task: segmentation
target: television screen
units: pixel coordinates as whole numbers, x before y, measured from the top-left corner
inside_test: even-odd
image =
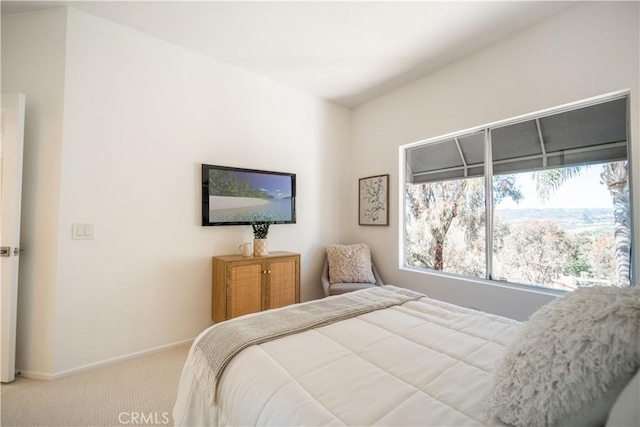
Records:
[[[202,164],[202,226],[225,225],[247,225],[257,221],[269,221],[276,224],[285,224],[296,223],[295,203],[296,191],[296,174],[245,169]]]

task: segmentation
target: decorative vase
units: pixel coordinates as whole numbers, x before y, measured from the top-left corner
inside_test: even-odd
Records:
[[[265,237],[265,239],[254,239],[254,256],[258,257],[260,256],[264,256],[268,255],[268,241]]]

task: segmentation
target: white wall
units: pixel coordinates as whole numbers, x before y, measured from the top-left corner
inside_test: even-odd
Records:
[[[17,15],[2,20],[2,92],[23,92],[26,96],[26,108],[21,229],[21,247],[25,250],[20,256],[20,273],[18,303],[17,346],[16,366],[18,370],[28,367],[31,372],[45,374],[53,372],[56,289],[57,253],[61,164],[63,103],[66,35],[66,12],[63,8],[36,13]]]
[[[391,199],[389,227],[356,227],[351,239],[369,243],[386,282],[412,288],[443,300],[519,319],[526,319],[536,308],[552,299],[552,295],[477,283],[399,269],[398,146],[622,89],[631,89],[631,102],[635,211],[635,241],[640,241],[639,192],[640,186],[639,103],[639,4],[635,2],[589,2],[573,8],[515,36],[357,108],[352,113],[352,146],[354,162],[351,182],[357,182],[358,177],[390,173]],[[349,218],[357,217],[357,187],[353,184]],[[636,251],[635,262],[640,260]]]
[[[17,368],[49,377],[92,364],[192,338],[210,323],[211,255],[235,252],[238,244],[251,238],[249,227],[200,227],[199,164],[209,163],[298,173],[298,224],[275,226],[270,235],[270,248],[302,253],[302,300],[321,296],[319,278],[324,246],[336,242],[362,241],[370,244],[385,281],[426,292],[433,297],[517,318],[525,318],[538,306],[550,300],[550,296],[399,270],[398,265],[398,204],[391,203],[391,227],[357,227],[357,178],[390,172],[392,200],[397,199],[399,145],[624,88],[632,89],[632,138],[639,135],[638,3],[589,3],[574,8],[523,33],[349,112],[345,109],[79,11],[62,9],[2,17],[2,90],[27,94],[22,243],[26,250],[21,261]],[[71,241],[71,223],[88,221],[97,224],[95,241]],[[640,149],[634,139],[633,167],[638,170]],[[638,190],[638,171],[633,182]]]
[[[114,358],[193,338],[211,323],[211,256],[236,252],[239,243],[253,239],[249,226],[205,227],[200,226],[200,163],[205,163],[297,173],[297,225],[273,225],[269,237],[270,249],[302,253],[302,300],[309,300],[323,295],[319,281],[324,246],[343,238],[340,206],[345,204],[349,193],[341,184],[348,176],[348,146],[350,134],[350,111],[263,78],[220,63],[102,19],[70,8],[66,28],[66,72],[64,76],[64,137],[62,147],[58,221],[55,225],[57,268],[52,279],[56,289],[53,375]],[[95,240],[71,240],[71,223],[95,222]],[[8,44],[23,44],[8,32]]]

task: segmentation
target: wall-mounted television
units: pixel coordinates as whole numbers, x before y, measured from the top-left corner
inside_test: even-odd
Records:
[[[296,223],[296,175],[291,173],[266,171],[202,164],[202,226],[231,225],[248,225],[254,222],[269,221],[275,224],[287,224]]]

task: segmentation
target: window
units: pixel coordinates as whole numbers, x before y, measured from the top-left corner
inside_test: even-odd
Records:
[[[631,229],[628,148],[628,96],[617,95],[520,119],[404,147],[405,172],[404,213],[404,265],[484,279],[566,290],[595,285],[631,286]]]

